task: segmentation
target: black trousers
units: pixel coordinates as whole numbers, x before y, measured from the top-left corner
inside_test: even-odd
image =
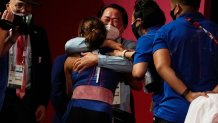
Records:
[[[4,102],[2,109],[2,111],[0,113],[0,122],[9,123],[36,123],[35,118],[35,110],[32,105],[31,98],[31,97],[27,92],[26,95],[22,98],[24,99],[20,99],[16,94],[16,92],[13,88],[12,90],[8,89],[6,93],[5,99]]]
[[[112,114],[113,120],[112,118],[113,122],[114,123],[135,123],[135,118],[134,114],[129,113],[121,110],[117,108],[112,108]]]
[[[66,123],[111,123],[111,118],[110,114],[102,112],[94,111],[81,108],[73,107],[70,112],[70,114],[66,121]]]
[[[161,118],[155,117],[155,119],[154,123],[174,123],[176,122],[171,122],[163,119]]]

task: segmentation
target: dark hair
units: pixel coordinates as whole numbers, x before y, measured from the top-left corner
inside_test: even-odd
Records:
[[[91,50],[95,50],[99,48],[100,48],[100,47],[103,43],[106,38],[107,31],[106,30],[105,26],[101,20],[95,17],[88,17],[84,19],[80,22],[78,33],[79,31],[79,36],[85,37],[85,42],[89,44],[89,49]]]
[[[145,29],[153,26],[160,25],[164,25],[166,20],[165,16],[163,12],[155,1],[151,0],[138,0],[135,2],[134,11],[134,17],[135,19],[140,18],[142,19],[142,28]]]
[[[198,10],[200,6],[201,0],[173,0],[173,2],[175,2],[185,5],[190,6],[197,10]]]
[[[116,9],[116,10],[120,11],[122,15],[122,19],[124,26],[125,29],[128,25],[128,15],[125,9],[119,5],[117,4],[113,4],[115,3],[104,6],[100,9],[100,12],[99,10],[97,15],[99,19],[100,18],[101,18],[105,10],[105,9],[110,8]]]

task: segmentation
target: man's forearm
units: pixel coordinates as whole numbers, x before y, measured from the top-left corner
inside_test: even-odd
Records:
[[[130,61],[127,59],[125,59],[121,57],[112,56],[102,55],[98,55],[98,66],[101,67],[107,68],[113,70],[117,71],[118,72],[131,72],[132,70],[132,66],[133,68],[131,61]]]
[[[177,93],[181,95],[186,89],[187,88],[183,82],[178,78],[173,70],[168,66],[164,66],[164,67],[161,68],[163,69],[158,69],[158,72],[165,81],[166,79],[166,81],[170,87],[172,87]]]
[[[102,67],[114,70],[120,72],[131,72],[132,70],[132,63],[127,59],[126,59],[119,57],[103,55],[98,55],[98,66],[101,67]],[[82,52],[85,48],[86,50],[87,45],[85,45],[84,38],[75,38],[77,39],[72,39],[67,42],[65,46],[65,50],[67,50],[67,53],[71,53]]]
[[[85,38],[79,37],[75,37],[77,38],[73,38],[67,41],[67,43],[65,45],[65,52],[68,54],[76,53],[80,52],[84,52],[88,51],[88,47],[85,43]]]

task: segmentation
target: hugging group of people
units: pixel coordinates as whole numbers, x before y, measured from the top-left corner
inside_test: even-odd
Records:
[[[23,115],[18,115],[22,109],[25,118],[29,115],[29,122],[41,121],[43,119],[48,95],[44,94],[48,86],[43,86],[48,80],[47,77],[51,72],[51,100],[56,112],[56,116],[53,122],[76,123],[135,123],[134,106],[131,89],[140,90],[144,89],[147,93],[152,93],[152,111],[154,115],[154,123],[190,123],[204,121],[199,119],[204,117],[203,113],[195,113],[195,117],[189,117],[191,108],[202,98],[201,104],[204,105],[210,102],[215,108],[206,108],[204,113],[211,113],[206,118],[206,123],[218,123],[218,105],[216,101],[218,90],[218,29],[217,25],[204,17],[198,10],[200,6],[200,0],[170,0],[170,5],[171,9],[170,14],[173,21],[165,25],[165,15],[156,2],[152,0],[136,0],[133,11],[131,29],[137,41],[126,40],[121,36],[128,25],[128,15],[124,8],[116,4],[110,4],[103,7],[99,12],[97,17],[88,17],[81,20],[78,31],[78,37],[70,39],[65,46],[66,53],[56,58],[50,72],[49,55],[47,44],[43,44],[43,52],[35,49],[34,46],[39,46],[36,42],[43,39],[44,35],[35,31],[29,31],[35,26],[28,26],[28,28],[20,24],[13,26],[16,16],[26,17],[23,20],[33,17],[30,13],[33,5],[38,5],[31,0],[11,0],[3,14],[0,25],[0,82],[4,83],[3,90],[0,94],[3,95],[0,99],[2,108],[0,115],[0,120],[9,120],[10,113],[18,116],[19,122],[23,120]],[[21,37],[26,40],[23,47],[18,43]],[[20,57],[16,55],[20,48],[24,50]],[[19,91],[24,93],[19,93],[20,99],[15,96]],[[37,40],[33,39],[34,35],[40,36]],[[12,111],[13,107],[19,108],[19,110]],[[195,109],[202,110],[201,105]],[[41,90],[37,90],[40,86],[42,86]],[[13,7],[18,8],[13,11]],[[16,101],[19,105],[15,106]]]

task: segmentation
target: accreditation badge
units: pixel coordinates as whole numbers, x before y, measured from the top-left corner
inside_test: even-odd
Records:
[[[10,88],[14,88],[21,89],[23,83],[24,73],[24,66],[22,65],[16,65],[13,67],[12,65],[12,69],[10,66],[9,72],[8,87]]]

